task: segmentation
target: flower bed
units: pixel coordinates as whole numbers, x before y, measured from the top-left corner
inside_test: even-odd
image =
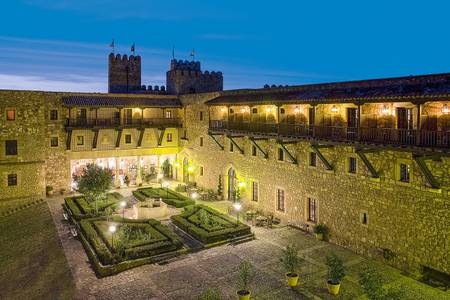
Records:
[[[95,209],[95,203],[86,201],[88,200],[83,196],[66,197],[65,199],[64,208],[72,215],[74,219],[78,221],[82,219],[94,217]],[[117,207],[117,203],[121,201],[123,198],[121,194],[116,192],[108,193],[106,200],[102,201],[98,201],[98,210],[100,214],[104,213],[107,208],[113,209]]]
[[[155,188],[141,188],[134,191],[133,190],[133,194],[139,201],[143,201],[147,198],[162,198],[162,201],[169,205],[174,206],[178,208],[187,206],[195,204],[195,201],[188,197],[169,189]]]
[[[250,227],[242,223],[238,223],[233,219],[209,207],[201,205],[192,206],[186,207],[184,212],[182,214],[170,217],[174,224],[191,235],[198,240],[207,245],[220,242],[224,242],[243,236],[250,235],[251,233]]]
[[[156,220],[151,219],[147,220],[132,220],[115,217],[109,220],[105,217],[85,219],[80,221],[81,237],[83,244],[94,267],[97,273],[101,277],[111,275],[139,265],[156,262],[156,256],[173,252],[175,256],[183,245],[181,240],[168,228]],[[116,225],[117,230],[113,236],[108,229],[111,224]]]

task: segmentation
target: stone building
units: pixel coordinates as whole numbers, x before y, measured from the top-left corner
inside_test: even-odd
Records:
[[[409,271],[420,271],[426,268],[450,274],[450,238],[450,158],[450,73],[409,77],[243,90],[222,91],[223,83],[222,73],[201,73],[199,62],[188,63],[172,60],[167,76],[167,91],[143,89],[137,90],[138,80],[127,80],[110,73],[110,92],[123,92],[111,94],[87,93],[62,93],[0,90],[0,201],[15,198],[44,196],[46,185],[58,190],[69,191],[72,187],[72,175],[80,172],[87,163],[92,162],[112,169],[116,186],[124,185],[126,175],[133,185],[139,185],[147,172],[156,171],[165,160],[170,162],[174,178],[186,182],[194,182],[201,187],[217,190],[220,181],[223,199],[241,200],[245,209],[253,208],[274,216],[289,224],[309,231],[317,223],[326,224],[330,230],[330,241],[366,255],[383,259],[388,263]],[[111,90],[111,86],[123,86],[124,81],[128,89]],[[115,62],[118,56],[110,56]]]

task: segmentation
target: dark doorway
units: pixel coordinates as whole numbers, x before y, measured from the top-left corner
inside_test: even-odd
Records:
[[[413,128],[413,112],[411,108],[397,108],[397,123],[398,133],[399,139],[401,143],[414,144],[415,142],[415,134]]]

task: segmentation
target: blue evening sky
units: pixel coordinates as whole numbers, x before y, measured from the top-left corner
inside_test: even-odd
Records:
[[[1,6],[0,29],[0,89],[26,89],[105,92],[107,88],[107,65],[108,45],[114,37],[119,52],[129,54],[131,43],[136,42],[136,50],[143,58],[143,84],[163,84],[172,54],[172,46],[175,45],[175,56],[180,59],[189,59],[189,53],[194,47],[204,70],[219,70],[223,72],[225,88],[261,87],[265,84],[298,84],[446,72],[450,72],[450,27],[448,19],[450,1],[361,1],[313,1],[191,0],[163,1],[141,0],[4,0]]]

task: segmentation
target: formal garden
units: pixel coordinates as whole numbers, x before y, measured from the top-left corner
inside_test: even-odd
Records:
[[[195,204],[194,200],[190,198],[172,190],[167,187],[165,188],[154,188],[149,187],[145,188],[140,188],[133,192],[133,196],[140,201],[144,201],[149,198],[153,198],[157,199],[161,198],[164,203],[171,205],[177,208],[185,207],[186,206]]]

